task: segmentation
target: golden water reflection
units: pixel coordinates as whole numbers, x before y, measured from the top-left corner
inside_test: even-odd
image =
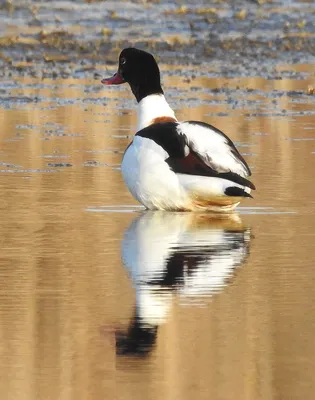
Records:
[[[110,212],[102,207],[128,205],[132,208],[137,204],[127,191],[118,169],[124,149],[130,140],[136,120],[133,108],[121,108],[127,102],[133,103],[127,91],[98,91],[96,81],[59,81],[56,89],[54,81],[38,82],[27,80],[16,89],[12,89],[11,96],[43,96],[42,101],[23,103],[13,100],[5,104],[1,99],[0,164],[1,210],[0,310],[0,398],[13,400],[56,399],[224,399],[313,399],[315,395],[314,379],[315,293],[314,289],[315,191],[313,180],[315,163],[314,98],[282,94],[277,98],[268,97],[268,90],[301,90],[304,81],[283,82],[258,79],[256,86],[263,90],[253,96],[262,96],[269,112],[261,113],[261,103],[248,115],[252,92],[241,93],[241,102],[234,109],[229,102],[234,93],[206,93],[216,102],[190,106],[189,101],[178,102],[177,98],[189,93],[189,84],[179,80],[176,96],[169,95],[180,119],[200,119],[217,126],[232,137],[250,164],[257,189],[254,200],[245,200],[239,210],[242,226],[251,228],[250,252],[243,265],[237,268],[214,295],[212,288],[191,302],[180,293],[181,285],[173,292],[171,306],[164,323],[159,325],[155,343],[146,358],[116,356],[116,335],[128,332],[137,304],[135,281],[121,259],[121,245],[130,226],[143,223],[134,212]],[[187,241],[192,233],[203,233],[210,229],[196,229],[181,216]],[[153,231],[152,240],[159,242],[159,225],[163,229],[162,220]],[[209,87],[218,87],[229,80],[216,78]],[[245,87],[253,87],[254,78],[239,81]],[[100,99],[100,103],[82,102],[87,96]],[[196,78],[193,86],[203,88]],[[272,111],[286,109],[287,115]],[[85,92],[94,89],[95,93],[91,96]]]
[[[159,327],[166,323],[171,313],[173,298],[173,293],[177,293],[182,303],[189,303],[195,301],[202,307],[202,298],[211,296],[221,291],[235,273],[235,269],[245,261],[249,252],[250,234],[250,229],[244,227],[238,215],[222,216],[207,214],[189,213],[144,212],[133,220],[129,228],[125,231],[122,243],[122,259],[134,283],[136,298],[135,311],[126,334],[120,334],[116,343],[118,354],[126,354],[143,355],[149,353],[156,343]]]

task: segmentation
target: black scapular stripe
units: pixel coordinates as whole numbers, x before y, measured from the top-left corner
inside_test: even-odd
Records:
[[[184,147],[185,149],[185,140],[183,136],[177,132],[178,123],[174,122],[163,122],[153,124],[137,132],[135,136],[140,136],[146,138],[148,138],[152,140],[164,149],[168,154],[170,158],[180,158],[185,156]]]

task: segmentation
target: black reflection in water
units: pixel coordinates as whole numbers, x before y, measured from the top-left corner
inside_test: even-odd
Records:
[[[136,292],[136,302],[134,314],[127,332],[116,333],[116,349],[118,354],[145,355],[151,351],[156,341],[159,326],[165,322],[171,307],[174,293],[182,298],[186,303],[190,300],[195,300],[203,296],[210,296],[219,291],[228,284],[229,280],[233,275],[234,269],[244,262],[249,252],[250,234],[250,229],[244,227],[238,215],[226,216],[217,216],[209,214],[185,213],[146,212],[135,218],[125,232],[122,244],[122,259],[132,278]]]

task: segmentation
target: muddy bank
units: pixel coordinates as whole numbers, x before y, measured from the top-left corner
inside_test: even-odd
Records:
[[[2,77],[16,76],[55,77],[93,77],[97,79],[103,74],[106,67],[113,68],[120,50],[127,46],[135,46],[154,52],[163,63],[172,64],[202,64],[205,70],[215,65],[227,74],[260,75],[272,73],[275,65],[281,63],[289,64],[313,62],[315,51],[315,2],[308,2],[283,0],[273,1],[194,1],[188,5],[179,1],[175,3],[163,0],[151,2],[142,1],[56,1],[46,2],[25,0],[21,1],[7,0],[1,3],[0,26],[0,73]]]

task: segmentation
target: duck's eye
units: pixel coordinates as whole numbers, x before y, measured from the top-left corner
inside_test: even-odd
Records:
[[[123,65],[126,63],[126,59],[125,58],[121,58],[120,62],[122,66]]]

